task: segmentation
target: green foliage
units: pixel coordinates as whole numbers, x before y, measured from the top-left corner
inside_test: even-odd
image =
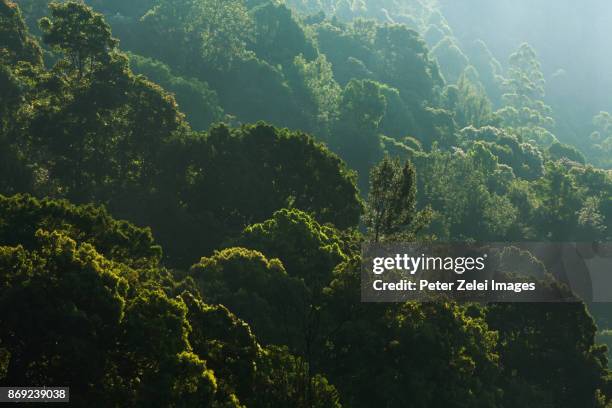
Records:
[[[596,130],[590,135],[590,139],[594,143],[590,149],[591,151],[591,156],[595,156],[597,161],[606,167],[610,168],[610,152],[612,152],[612,118],[608,112],[601,112],[593,118],[593,123]]]
[[[353,80],[346,85],[342,93],[342,99],[340,105],[340,113],[330,138],[330,145],[332,149],[342,155],[351,167],[357,169],[360,179],[359,184],[362,190],[366,190],[364,179],[369,168],[378,160],[381,153],[378,129],[386,110],[387,104],[380,85],[376,82],[368,80]]]
[[[490,126],[486,126],[477,129],[471,126],[461,130],[461,137],[469,143],[475,141],[483,141],[487,147],[497,158],[500,163],[510,166],[515,174],[519,177],[529,180],[535,180],[542,176],[544,170],[543,167],[544,160],[541,151],[536,147],[528,143],[521,143],[517,137],[505,130]]]
[[[433,102],[435,98],[436,87],[442,86],[442,82],[437,64],[429,57],[426,45],[419,37],[417,33],[400,25],[381,26],[376,33],[376,37],[373,44],[379,52],[382,59],[382,78],[385,82],[398,89],[406,100],[413,98],[419,100]]]
[[[341,408],[338,392],[333,385],[329,384],[325,377],[318,375],[312,377],[308,376],[308,364],[301,359],[293,356],[283,347],[271,346],[264,351],[264,357],[260,363],[260,373],[257,384],[262,384],[265,391],[260,394],[260,398],[253,406],[258,407],[281,408],[289,406],[300,408]]]
[[[386,111],[379,125],[379,129],[381,133],[399,140],[406,137],[407,132],[416,129],[416,123],[415,118],[408,105],[402,98],[398,90],[380,83],[379,88],[386,101]]]
[[[252,20],[242,0],[207,0],[197,1],[187,0],[175,1],[165,0],[160,2],[143,17],[142,21],[149,33],[155,37],[159,43],[154,45],[160,50],[174,48],[177,59],[173,61],[183,70],[189,70],[190,62],[204,60],[215,67],[224,67],[231,63],[234,58],[246,55],[246,42],[252,34]],[[149,46],[152,55],[157,56],[156,51]]]
[[[35,65],[40,65],[42,62],[42,56],[41,49],[33,38],[29,35],[20,11],[16,4],[9,0],[2,0],[0,3],[0,58],[3,60],[7,59],[12,65],[19,61],[26,61]]]
[[[265,2],[251,10],[255,26],[255,37],[250,48],[256,53],[258,57],[274,65],[278,64],[286,66],[292,63],[295,57],[302,55],[308,60],[314,60],[317,55],[316,46],[308,36],[300,23],[294,18],[290,9],[283,4],[276,4],[272,2]]]
[[[566,171],[562,163],[548,163],[546,167],[544,177],[539,180],[538,187],[542,201],[539,230],[549,239],[553,241],[559,241],[566,240],[572,236],[572,232],[575,228],[577,223],[577,213],[580,208],[581,201],[577,187],[574,180]]]
[[[419,171],[417,181],[418,203],[430,205],[434,213],[431,232],[441,239],[475,239],[493,241],[502,237],[522,236],[521,224],[517,223],[519,214],[508,196],[495,193],[496,189],[501,188],[500,193],[505,193],[503,187],[505,178],[496,159],[484,144],[477,144],[467,152],[458,149],[455,153],[447,153],[436,150],[428,154],[415,154],[412,160]]]
[[[156,4],[156,0],[132,0],[128,2],[121,0],[89,0],[87,3],[97,10],[103,11],[105,15],[118,15],[135,18],[140,18],[150,9]]]
[[[173,93],[181,110],[185,113],[191,127],[196,130],[207,130],[210,125],[215,122],[221,121],[223,117],[223,110],[220,106],[218,96],[214,90],[210,89],[207,83],[191,78],[184,78],[173,74],[170,68],[161,62],[133,54],[130,54],[130,67],[134,73],[145,75],[149,80],[161,85],[165,89]]]
[[[197,299],[190,293],[185,293],[181,296],[188,307],[187,317],[190,323],[189,341],[193,348],[194,353],[201,356],[207,356],[206,363],[215,373],[218,378],[217,386],[222,393],[230,395],[234,394],[239,395],[242,401],[249,403],[256,399],[256,392],[255,387],[256,377],[259,373],[257,364],[262,357],[263,352],[249,326],[243,321],[239,319],[225,307],[221,305],[208,305]]]
[[[105,209],[91,205],[83,206],[76,206],[64,201],[59,201],[48,199],[39,200],[27,195],[18,195],[11,197],[0,196],[0,244],[7,246],[14,246],[21,245],[29,250],[36,247],[38,241],[35,237],[36,231],[40,229],[46,231],[57,231],[79,243],[86,243],[95,247],[98,252],[110,260],[125,263],[133,267],[157,266],[161,258],[161,247],[155,244],[149,228],[139,228],[125,221],[117,221],[112,218]]]
[[[504,93],[502,98],[506,105],[497,112],[505,126],[513,128],[527,140],[546,147],[555,141],[555,136],[548,131],[556,125],[552,115],[552,110],[543,100],[545,93],[544,88],[545,82],[537,56],[532,47],[525,43],[509,57],[509,67],[507,75],[503,82]]]
[[[3,344],[10,352],[10,359],[6,381],[27,384],[62,383],[71,384],[76,393],[75,402],[98,401],[108,401],[112,380],[104,378],[107,372],[115,339],[120,335],[119,326],[125,312],[127,282],[121,276],[120,266],[108,261],[98,254],[91,245],[77,245],[74,241],[58,232],[51,233],[40,231],[36,234],[37,245],[29,252],[21,247],[0,247],[0,268],[3,272],[0,287],[0,304],[7,313],[3,314],[0,334]]]
[[[191,268],[190,275],[196,280],[205,301],[214,304],[224,304],[252,326],[255,333],[265,344],[289,344],[293,349],[304,350],[302,327],[307,324],[308,315],[305,311],[308,307],[308,289],[302,281],[287,274],[281,262],[277,259],[269,260],[259,252],[240,248],[230,248],[216,253],[210,258],[203,258]]]
[[[310,216],[302,211],[284,209],[274,213],[273,217],[265,222],[247,227],[237,241],[238,245],[254,249],[264,253],[268,256],[280,259],[285,267],[289,275],[302,279],[311,288],[320,290],[332,280],[333,269],[340,263],[346,259],[342,249],[343,243],[338,231],[332,226],[320,225]]]
[[[402,165],[398,159],[393,160],[387,156],[376,166],[372,170],[370,177],[370,185],[367,208],[365,219],[369,234],[373,243],[381,240],[408,239],[420,226],[414,225],[417,218],[416,209],[416,176],[414,167],[409,161]]]
[[[262,350],[249,327],[223,307],[206,305],[189,293],[172,299],[167,291],[173,288],[161,288],[161,272],[149,273],[139,267],[156,268],[155,264],[143,263],[133,249],[139,239],[137,234],[149,232],[112,219],[102,210],[48,200],[41,202],[25,197],[3,199],[0,224],[9,230],[10,243],[4,236],[0,242],[0,304],[8,311],[1,319],[0,339],[2,347],[4,381],[26,384],[67,383],[75,390],[74,401],[78,404],[103,402],[108,405],[151,406],[163,401],[164,406],[240,406],[242,400],[251,406],[303,406],[306,398],[323,407],[339,407],[337,393],[324,378],[299,371],[306,384],[313,383],[309,391],[283,381],[283,374],[295,369]],[[284,351],[284,360],[299,361]],[[103,249],[106,256],[96,250],[98,246]]]
[[[66,3],[51,3],[49,7],[51,11],[51,18],[43,18],[40,22],[40,26],[43,32],[43,39],[44,43],[63,53],[71,69],[76,71],[79,79],[87,72],[93,70],[96,65],[108,63],[110,58],[109,53],[118,45],[118,41],[111,36],[111,30],[101,14],[93,12],[91,8],[85,6],[81,3],[70,1]]]
[[[198,159],[195,176],[187,195],[189,205],[200,212],[205,209],[215,214],[219,221],[225,220],[228,230],[221,236],[231,236],[232,231],[240,232],[247,225],[263,221],[275,211],[288,206],[298,208],[313,214],[318,221],[331,222],[342,229],[357,225],[361,210],[361,203],[351,176],[339,158],[328,151],[320,144],[303,133],[277,129],[265,124],[259,124],[231,130],[224,126],[215,127],[195,147],[194,157]],[[221,179],[226,181],[222,184],[217,183]]]
[[[455,120],[461,129],[467,126],[484,126],[492,122],[492,109],[491,104],[483,87],[477,82],[475,83],[479,78],[473,67],[468,67],[459,77],[456,86],[451,85],[446,88],[444,94],[446,108],[455,113]]]
[[[495,348],[497,341],[496,333],[488,328],[482,316],[475,317],[459,306],[447,303],[365,304],[359,302],[359,277],[361,265],[359,260],[353,260],[340,266],[337,271],[337,279],[331,287],[330,311],[338,323],[328,342],[327,351],[321,363],[328,375],[345,399],[345,404],[355,407],[369,407],[383,404],[393,407],[400,407],[408,404],[419,407],[444,406],[497,406],[502,393],[497,383],[498,369],[498,358]],[[444,381],[433,380],[438,375],[443,375]],[[366,367],[361,361],[369,361]]]
[[[508,391],[504,396],[505,404],[527,406],[534,400],[540,401],[541,406],[569,407],[580,406],[596,406],[595,396],[598,388],[605,385],[602,375],[607,363],[605,346],[594,345],[596,327],[583,305],[578,303],[560,304],[500,304],[492,305],[487,315],[487,321],[490,327],[499,333],[498,350]],[[555,365],[555,377],[547,375],[547,368]],[[575,377],[576,371],[581,373],[580,379]],[[545,339],[540,337],[540,333],[546,333]]]
[[[583,154],[579,150],[572,146],[566,145],[556,142],[547,149],[548,154],[550,154],[551,158],[555,160],[559,160],[564,158],[581,164],[585,164],[586,160]]]
[[[450,37],[445,37],[434,46],[431,51],[441,68],[443,74],[447,82],[452,83],[457,82],[461,74],[468,65],[468,59],[461,50]]]
[[[320,55],[314,60],[309,62],[301,55],[294,58],[293,65],[288,71],[295,70],[293,89],[297,96],[303,100],[302,105],[304,108],[309,107],[311,111],[310,116],[314,118],[319,124],[318,129],[325,131],[329,125],[337,116],[341,98],[341,89],[334,79],[331,65],[326,59],[324,55]]]

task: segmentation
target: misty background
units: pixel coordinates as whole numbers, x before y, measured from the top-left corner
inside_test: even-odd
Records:
[[[610,96],[612,89],[612,55],[609,42],[612,34],[612,3],[604,0],[592,0],[581,2],[569,0],[547,1],[503,0],[490,1],[484,0],[457,1],[450,0],[439,0],[439,6],[461,44],[468,44],[478,39],[484,40],[496,58],[503,62],[523,41],[528,43],[538,52],[546,80],[547,101],[557,110],[561,109],[564,113],[557,112],[560,137],[569,136],[588,137],[588,134],[581,134],[581,130],[590,125],[593,116],[600,111],[609,111],[612,107]]]

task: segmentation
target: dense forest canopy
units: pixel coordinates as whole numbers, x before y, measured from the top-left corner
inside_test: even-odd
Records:
[[[605,91],[612,83],[596,73],[608,66],[600,31],[608,4],[576,11],[570,2],[555,3],[555,15],[576,23],[570,27],[549,16],[551,2],[528,7],[522,2],[458,2],[427,0],[94,0],[82,1],[0,0],[0,311],[0,385],[70,385],[72,402],[78,406],[266,407],[612,407],[612,381],[605,342],[612,345],[612,314],[607,306],[590,302],[563,304],[458,304],[453,302],[369,304],[360,302],[361,243],[375,241],[572,241],[599,242],[612,241],[612,118]],[[539,30],[514,32],[516,19]],[[554,266],[541,264],[542,273],[555,275]]]

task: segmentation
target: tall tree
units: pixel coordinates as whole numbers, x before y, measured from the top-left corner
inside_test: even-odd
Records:
[[[402,165],[399,159],[393,159],[387,156],[373,168],[370,174],[370,187],[366,209],[365,219],[371,239],[375,242],[385,239],[392,239],[401,236],[406,237],[417,230],[419,226],[414,224],[417,219],[416,204],[416,174],[414,166],[408,161]]]
[[[551,132],[555,124],[552,114],[552,109],[544,102],[545,90],[545,81],[536,52],[529,44],[523,43],[516,52],[509,57],[509,66],[507,74],[503,81],[503,87],[505,91],[502,98],[506,106],[496,112],[502,119],[504,125],[515,129],[527,141],[546,146],[557,139]]]
[[[90,7],[86,7],[81,3],[73,1],[63,3],[51,3],[49,7],[51,12],[51,18],[44,17],[40,22],[40,26],[43,32],[43,40],[46,44],[63,53],[70,68],[76,72],[79,79],[87,72],[92,72],[96,65],[110,63],[110,54],[118,44],[118,40],[112,37],[110,27],[105,21],[102,14],[94,12]]]

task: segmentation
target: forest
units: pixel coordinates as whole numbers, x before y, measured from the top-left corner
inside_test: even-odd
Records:
[[[364,242],[418,241],[445,242],[611,242],[612,236],[612,61],[598,36],[611,6],[600,0],[578,12],[573,2],[410,0],[0,0],[0,386],[68,386],[73,407],[349,408],[611,408],[612,376],[608,346],[612,347],[612,309],[606,303],[460,303],[448,300],[423,303],[362,303],[360,296],[361,247]],[[556,272],[530,258],[525,262],[548,277]],[[550,18],[549,32],[526,30]],[[516,33],[513,17],[530,38]]]

